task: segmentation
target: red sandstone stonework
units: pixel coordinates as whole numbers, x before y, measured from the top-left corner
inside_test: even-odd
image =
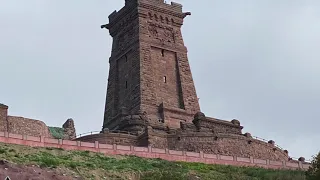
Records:
[[[133,145],[143,147],[151,147],[157,149],[168,149],[172,151],[189,151],[195,153],[206,153],[210,155],[218,154],[222,156],[236,156],[240,158],[247,158],[268,159],[274,161],[288,161],[288,154],[274,144],[253,139],[249,133],[242,134],[242,127],[239,120],[226,121],[208,117],[201,113],[187,55],[187,49],[184,44],[181,31],[184,19],[189,13],[183,13],[182,5],[175,3],[167,4],[160,0],[126,0],[125,6],[119,11],[113,12],[109,17],[109,23],[101,27],[108,29],[113,39],[112,53],[109,61],[110,65],[103,129],[101,133],[76,139],[88,142],[96,142],[123,145]],[[130,132],[130,135],[121,133],[113,133],[114,130]]]
[[[8,124],[7,122],[8,106],[4,105],[5,104],[0,104],[0,131],[7,131]]]
[[[242,134],[243,128],[238,120],[226,121],[208,117],[201,113],[187,55],[187,49],[184,44],[181,32],[181,27],[186,16],[191,14],[182,12],[182,6],[176,3],[166,4],[161,0],[126,0],[125,6],[118,12],[113,12],[109,17],[109,24],[101,26],[108,28],[113,39],[112,54],[110,58],[110,66],[103,127],[101,133],[78,138],[73,141],[65,141],[46,138],[51,136],[47,126],[43,122],[14,116],[8,116],[8,107],[0,103],[0,138],[2,131],[5,138],[0,139],[5,142],[16,143],[22,143],[38,146],[55,146],[70,149],[92,150],[107,153],[121,153],[126,152],[144,157],[160,157],[166,159],[212,163],[225,163],[233,165],[258,165],[272,168],[291,167],[302,167],[301,162],[290,164],[288,152],[276,146],[274,141],[265,142],[253,139],[250,133]],[[63,126],[66,139],[74,140],[75,136],[74,121],[68,120]],[[119,133],[124,131],[128,133]]]
[[[23,117],[13,116],[9,116],[8,113],[8,106],[4,105],[5,104],[0,104],[0,131],[18,134],[22,134],[30,136],[34,136],[38,137],[42,136],[47,137],[53,137],[47,125],[42,121]],[[68,119],[63,125],[64,136],[63,139],[71,140],[76,138],[76,133],[74,125],[74,121],[72,119]]]
[[[110,65],[104,122],[104,128],[122,130],[129,127],[120,127],[122,122],[121,117],[122,113],[121,109],[126,109],[129,115],[135,115],[140,112],[145,112],[148,117],[146,124],[151,123],[153,124],[162,123],[170,127],[179,128],[181,122],[191,122],[195,113],[200,111],[198,100],[191,73],[187,55],[187,49],[184,44],[181,32],[181,27],[186,16],[182,11],[182,6],[176,3],[166,4],[158,0],[138,0],[126,0],[125,6],[118,12],[112,13],[109,17],[109,24],[102,26],[108,28],[113,39],[112,53],[110,59]],[[126,126],[138,126],[138,124],[129,124]]]
[[[217,154],[209,154],[202,152],[197,152],[199,153],[184,151],[179,151],[149,147],[143,147],[131,146],[112,144],[102,144],[98,142],[91,143],[78,141],[61,140],[53,139],[45,137],[35,137],[17,134],[13,134],[6,132],[0,132],[0,142],[32,146],[35,147],[49,147],[62,148],[68,150],[79,150],[97,152],[102,153],[108,155],[133,155],[146,158],[159,158],[171,161],[175,161],[198,162],[210,164],[218,164],[238,166],[251,166],[275,169],[294,169],[307,170],[311,164],[301,161],[303,160],[290,162],[280,161],[275,161],[268,159],[260,159],[252,157],[245,158],[241,157],[233,156],[228,156]]]

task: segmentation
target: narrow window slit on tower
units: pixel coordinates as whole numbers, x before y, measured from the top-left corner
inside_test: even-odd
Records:
[[[164,57],[164,49],[162,49],[161,52],[162,57]]]
[[[167,79],[165,75],[163,78],[164,83],[168,82],[167,81]]]
[[[125,56],[125,62],[129,61],[128,60],[128,58],[126,54]]]
[[[126,90],[128,87],[128,83],[129,82],[125,81],[125,86]]]

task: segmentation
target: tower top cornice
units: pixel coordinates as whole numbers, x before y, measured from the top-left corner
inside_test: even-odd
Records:
[[[173,17],[178,19],[176,23],[178,26],[182,25],[183,21],[183,19],[187,16],[192,14],[189,12],[183,12],[182,9],[182,5],[178,3],[172,2],[169,4],[166,3],[162,0],[126,0],[125,2],[125,6],[118,11],[115,10],[115,11],[111,13],[108,17],[109,19],[109,23],[101,26],[101,28],[105,28],[109,29],[113,27],[113,26],[121,21],[124,17],[133,12],[133,14],[141,16],[147,16],[148,12],[152,12],[169,15]]]

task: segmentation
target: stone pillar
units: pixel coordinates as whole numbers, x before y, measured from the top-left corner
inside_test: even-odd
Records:
[[[74,126],[74,122],[73,119],[69,119],[63,124],[62,128],[63,126],[65,136],[64,139],[68,140],[72,140],[76,138],[76,131]]]
[[[8,113],[8,106],[5,105],[0,103],[0,131],[3,132],[8,131],[8,123],[7,119]]]

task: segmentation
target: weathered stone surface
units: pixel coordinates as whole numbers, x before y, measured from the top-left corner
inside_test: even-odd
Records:
[[[305,158],[304,157],[300,157],[298,160],[298,161],[305,162]]]
[[[271,140],[269,140],[268,143],[274,146],[275,145],[275,141]]]
[[[266,159],[273,161],[289,161],[288,151],[283,151],[276,146],[274,141],[264,142],[253,139],[250,133],[242,134],[242,127],[239,120],[235,119],[228,121],[207,117],[201,112],[188,60],[187,49],[184,44],[181,29],[185,17],[191,13],[183,13],[181,5],[176,3],[166,4],[160,0],[139,0],[138,4],[136,0],[126,0],[125,6],[118,12],[113,12],[109,17],[109,23],[100,27],[108,29],[113,39],[112,52],[109,60],[110,66],[107,89],[103,128],[101,133],[82,137],[75,139],[76,133],[73,119],[68,119],[63,125],[65,139],[72,139],[87,142],[98,142],[112,147],[112,144],[125,145],[130,145],[159,148],[164,153],[168,152],[183,151],[188,151],[213,157],[219,155],[228,159],[233,159],[235,155],[245,161],[250,161],[252,157],[256,159],[263,159],[263,163],[267,163]],[[0,131],[6,131],[19,134],[37,136],[50,136],[47,126],[42,122],[19,117],[7,116],[7,106],[0,104]],[[305,160],[301,157],[300,162]]]
[[[113,12],[109,17],[109,23],[101,27],[108,29],[113,40],[107,91],[103,129],[127,131],[136,133],[136,140],[129,137],[112,135],[112,139],[108,133],[92,136],[84,137],[80,140],[89,140],[93,142],[95,137],[100,142],[118,143],[122,144],[131,143],[141,146],[149,146],[157,148],[208,153],[242,157],[275,160],[288,160],[288,154],[268,143],[252,139],[251,133],[242,134],[242,127],[239,120],[235,119],[228,121],[207,117],[201,112],[188,60],[187,49],[184,44],[181,29],[185,17],[191,13],[182,13],[182,5],[174,3],[168,4],[158,0],[139,0],[139,4],[132,0],[127,0],[125,6],[119,11]]]
[[[106,99],[104,123],[103,128],[115,129],[119,129],[118,125],[121,121],[121,116],[125,114],[122,108],[125,108],[127,113],[132,115],[139,114],[139,111],[145,111],[148,115],[148,121],[154,124],[157,122],[163,123],[170,127],[179,128],[181,121],[191,122],[195,113],[200,111],[200,109],[187,56],[187,50],[184,44],[181,32],[181,27],[183,23],[183,19],[191,13],[182,13],[182,6],[173,3],[169,5],[159,1],[147,1],[143,0],[136,3],[126,0],[126,5],[118,12],[112,13],[109,17],[109,24],[103,25],[102,28],[107,28],[113,38],[112,53],[110,59],[110,66]]]
[[[0,131],[7,131],[7,127],[8,125],[7,120],[8,110],[8,106],[4,105],[5,104],[0,104]]]
[[[1,104],[0,105],[0,132],[6,132],[6,131],[10,133],[17,134],[32,136],[38,137],[40,136],[49,137],[53,137],[49,129],[46,124],[42,121],[23,117],[13,116],[9,116],[8,113],[8,106]],[[76,133],[74,125],[74,121],[72,119],[68,119],[63,125],[63,131],[65,131],[60,133],[63,134],[59,138],[71,140],[76,138]]]
[[[76,137],[76,130],[74,125],[74,121],[73,119],[69,119],[63,124],[62,128],[63,126],[65,136],[64,139],[69,140],[75,139]]]
[[[248,138],[252,138],[252,137],[251,133],[245,133],[244,136]]]
[[[249,145],[247,138],[240,135],[228,135],[218,134],[217,137],[213,135],[209,135],[197,133],[192,134],[188,133],[178,134],[174,136],[169,136],[167,141],[169,149],[190,151],[194,152],[198,152],[202,151],[209,154],[217,154],[231,156],[245,157],[249,158],[251,156],[258,159],[280,160],[282,161],[288,159],[288,155],[281,150],[277,148],[275,150],[265,142],[254,140]]]
[[[40,136],[51,137],[51,135],[48,128],[44,122],[37,120],[21,117],[13,116],[9,116],[8,113],[8,106],[1,104],[0,105],[0,131],[6,131],[10,133],[26,135],[35,136]]]
[[[44,122],[37,120],[25,118],[23,117],[9,116],[7,117],[8,121],[8,132],[10,133],[26,135],[34,136],[38,137],[40,136],[51,137],[51,135],[47,126]]]
[[[86,142],[90,142],[95,143],[93,142],[97,141],[102,144],[109,144],[128,145],[137,145],[138,138],[137,136],[121,133],[110,133],[104,132],[106,133],[102,133],[80,137],[74,140]]]

